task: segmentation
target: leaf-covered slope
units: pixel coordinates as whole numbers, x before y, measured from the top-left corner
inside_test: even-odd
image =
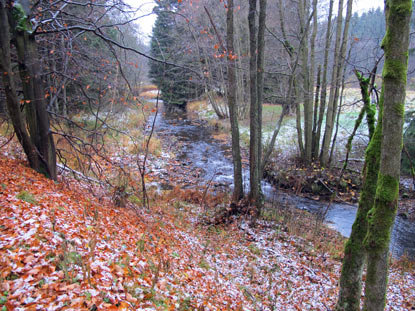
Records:
[[[137,212],[127,209],[116,209],[106,202],[90,195],[86,189],[68,179],[60,183],[55,183],[32,171],[20,161],[7,159],[3,155],[0,160],[0,306],[9,310],[254,310],[259,308],[265,310],[325,310],[333,308],[337,295],[338,263],[312,249],[312,245],[278,230],[266,223],[254,230],[242,222],[224,229],[200,227],[194,221],[200,211],[197,206],[185,203],[178,197],[182,194],[176,191],[154,203],[151,213]],[[415,289],[414,274],[392,271],[387,310],[407,310],[414,306]]]
[[[88,309],[111,310],[161,307],[174,310],[182,306],[204,302],[204,292],[215,288],[218,300],[213,303],[218,307],[235,306],[244,299],[242,293],[226,280],[216,288],[215,273],[199,267],[192,252],[198,252],[199,241],[177,231],[172,234],[176,229],[147,215],[145,221],[129,210],[118,210],[100,203],[81,189],[70,190],[63,184],[57,184],[37,174],[17,161],[2,158],[0,162],[0,225],[0,249],[1,290],[7,310],[60,310],[66,306],[75,310]],[[194,302],[187,297],[195,296]],[[213,302],[206,301],[207,306]]]

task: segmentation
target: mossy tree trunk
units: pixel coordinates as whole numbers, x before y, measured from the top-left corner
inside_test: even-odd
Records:
[[[35,147],[31,140],[25,124],[23,115],[20,109],[20,105],[15,84],[14,74],[12,69],[11,54],[11,48],[10,44],[11,40],[6,1],[0,0],[0,68],[4,90],[6,97],[6,106],[15,131],[16,135],[26,154],[30,165],[33,168],[38,166],[40,160],[36,152]]]
[[[24,31],[19,30],[15,32],[16,49],[18,56],[18,61],[20,74],[23,86],[23,92],[25,103],[26,120],[32,141],[39,153],[41,159],[39,167],[35,169],[48,177],[55,180],[57,178],[56,167],[56,154],[54,141],[50,129],[50,122],[45,100],[45,93],[44,84],[42,78],[40,60],[37,49],[37,44],[34,35]]]
[[[52,179],[56,179],[56,156],[54,143],[50,128],[49,117],[44,99],[44,91],[41,73],[40,59],[37,52],[37,46],[28,15],[24,8],[29,8],[31,4],[27,1],[21,1],[21,3],[8,3],[8,1],[0,0],[0,23],[1,27],[0,42],[0,68],[3,75],[3,83],[5,87],[5,92],[7,100],[7,108],[17,137],[22,146],[32,168]],[[12,40],[16,47],[18,54],[19,69],[23,86],[24,102],[26,109],[26,121],[23,114],[20,110],[20,102],[15,85],[15,80],[16,76],[11,65],[11,47]],[[11,34],[14,35],[13,41]]]
[[[356,311],[360,310],[360,302],[362,287],[362,273],[366,258],[366,254],[363,242],[366,235],[368,226],[367,217],[368,212],[374,205],[380,160],[382,127],[383,97],[382,92],[379,104],[380,109],[379,114],[379,120],[366,152],[363,176],[363,184],[357,213],[350,237],[346,244],[341,274],[339,296],[336,308],[337,311]],[[367,85],[368,79],[361,82],[362,97],[367,100],[369,93]],[[365,106],[371,103],[365,101]]]
[[[400,162],[401,157],[404,107],[407,70],[410,21],[412,6],[412,0],[387,0],[385,9],[387,30],[382,44],[385,52],[385,59],[383,75],[384,103],[380,165],[374,208],[369,212],[368,225],[368,233],[365,240],[368,257],[367,273],[365,287],[365,297],[363,310],[370,311],[384,310],[388,276],[388,256],[391,230],[395,219],[399,192]]]

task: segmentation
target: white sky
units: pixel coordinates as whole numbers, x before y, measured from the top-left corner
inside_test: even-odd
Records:
[[[358,12],[370,10],[368,9],[373,8],[381,7],[382,11],[384,7],[384,1],[382,0],[354,0],[353,7],[354,5],[354,10],[352,11],[358,11]]]
[[[142,16],[137,21],[140,31],[143,35],[145,41],[148,42],[150,41],[150,37],[152,32],[152,28],[156,18],[155,14],[151,14],[155,4],[153,0],[126,0],[124,1],[133,7],[138,9],[137,16]]]
[[[125,1],[134,7],[139,8],[139,16],[143,16],[137,22],[139,24],[140,30],[143,34],[145,41],[149,43],[153,25],[155,21],[156,16],[151,13],[154,6],[155,5],[153,0],[127,0]],[[353,7],[353,12],[363,12],[373,8],[381,7],[383,10],[384,4],[384,0],[354,0]],[[147,16],[143,15],[151,14]],[[268,0],[273,1],[275,0]]]

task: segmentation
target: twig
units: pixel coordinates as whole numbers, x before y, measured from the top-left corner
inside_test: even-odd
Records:
[[[7,142],[0,146],[0,149],[4,147],[11,142],[11,141],[14,137],[15,133],[13,132],[11,136],[7,141]]]
[[[60,164],[57,164],[57,167],[65,171],[68,171],[74,174],[75,175],[80,176],[81,178],[90,182],[92,182],[96,183],[100,185],[104,185],[106,184],[96,179],[86,176],[80,172],[70,168],[68,166]]]

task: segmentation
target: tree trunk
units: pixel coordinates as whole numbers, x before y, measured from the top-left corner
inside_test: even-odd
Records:
[[[280,25],[283,39],[284,41],[284,47],[289,57],[290,62],[289,64],[291,71],[288,81],[288,89],[285,95],[281,114],[275,126],[271,139],[269,143],[266,147],[262,158],[261,165],[261,172],[263,172],[269,160],[275,145],[276,139],[278,135],[282,125],[285,116],[290,113],[290,110],[294,104],[294,98],[293,94],[296,83],[296,71],[298,64],[299,58],[294,57],[294,51],[287,37],[285,29],[284,16],[282,6],[282,2],[283,1],[279,0],[279,6],[278,4]],[[301,115],[299,121],[301,122]]]
[[[314,161],[317,157],[318,150],[317,137],[318,121],[319,103],[319,99],[321,84],[321,65],[318,66],[317,75],[316,89],[314,101],[313,120],[313,130],[312,135],[313,133],[312,140],[312,157]]]
[[[258,129],[257,133],[258,147],[257,145],[258,151],[257,163],[259,182],[259,188],[260,196],[262,196],[261,185],[261,181],[263,174],[261,163],[262,159],[262,115],[264,96],[263,97],[264,89],[264,81],[265,47],[266,9],[267,4],[267,0],[259,0],[259,9],[258,32],[258,43],[257,72],[258,72],[257,79],[257,86],[258,90],[257,94],[258,120]],[[259,202],[257,199],[258,206],[260,206],[262,198],[259,198]]]
[[[3,85],[6,97],[6,105],[17,137],[24,150],[29,162],[30,166],[35,169],[39,166],[39,158],[36,151],[36,148],[33,144],[27,131],[24,119],[20,109],[20,105],[15,86],[14,76],[15,74],[12,69],[11,61],[10,40],[11,42],[9,23],[7,13],[6,4],[4,0],[0,0],[0,30],[0,47],[1,51],[0,60],[0,68],[2,76]]]
[[[278,120],[274,129],[272,137],[269,143],[266,147],[261,164],[261,171],[264,172],[265,167],[269,160],[272,153],[272,151],[275,145],[276,139],[278,135],[281,128],[284,117],[288,114],[289,109],[289,105],[283,103],[281,115],[278,119]]]
[[[408,58],[409,34],[412,5],[412,0],[387,0],[385,9],[387,30],[382,44],[385,52],[385,60],[383,72],[384,106],[382,125],[382,141],[380,165],[374,208],[371,210],[368,221],[369,225],[365,243],[368,254],[368,264],[365,288],[365,297],[363,311],[381,311],[385,308],[388,267],[388,255],[390,239],[390,233],[395,219],[399,192],[400,163],[402,148],[403,121]]]
[[[318,89],[320,85],[320,66],[318,67],[317,74],[316,94],[317,95],[313,96],[314,92],[314,87],[316,79],[315,76],[316,63],[315,62],[315,46],[318,29],[318,20],[317,15],[318,11],[317,4],[318,0],[313,0],[312,3],[313,29],[312,34],[310,40],[310,91],[309,89],[310,97],[310,101],[313,101],[313,98],[317,99],[314,102],[314,109],[313,107],[313,103],[311,103],[313,113],[312,120],[312,134],[316,125],[317,112],[318,108]],[[313,138],[310,139],[313,141]],[[310,135],[313,136],[313,134]]]
[[[312,93],[310,92],[312,88],[310,81],[311,74],[313,74],[309,67],[308,54],[309,54],[308,43],[308,26],[309,4],[308,0],[301,0],[299,7],[299,13],[301,33],[301,43],[300,50],[302,61],[303,88],[304,124],[304,156],[303,160],[307,163],[311,163],[312,149],[312,136],[313,114]]]
[[[346,63],[346,53],[347,49],[349,28],[350,22],[352,15],[352,10],[353,0],[347,0],[347,9],[345,23],[343,31],[342,41],[340,51],[340,57],[338,65],[339,67],[337,71],[336,83],[334,99],[334,112],[336,112],[338,108],[339,98],[343,89],[342,85],[344,80],[345,75]],[[333,139],[332,149],[331,147],[329,159],[327,164],[330,166],[333,153],[335,146],[335,139]],[[333,114],[333,119],[331,122],[333,125],[331,128],[332,130],[336,119],[336,114]],[[329,133],[330,138],[333,133]]]
[[[49,128],[49,118],[44,101],[43,81],[41,79],[39,62],[40,60],[37,54],[37,48],[35,40],[33,36],[28,34],[26,30],[16,29],[17,21],[9,21],[6,2],[3,0],[0,3],[0,24],[2,31],[0,31],[1,60],[0,64],[3,75],[3,82],[5,89],[8,110],[18,139],[22,146],[32,168],[52,179],[56,179],[56,156],[53,139],[52,135]],[[15,41],[17,46],[21,43],[27,41],[24,54],[24,63],[21,62],[21,53],[19,53],[19,69],[24,64],[22,80],[24,86],[25,104],[30,108],[26,110],[28,121],[27,126],[20,109],[20,105],[13,79],[14,75],[11,65],[10,42],[10,24],[12,24],[18,34]],[[10,7],[11,10],[22,8]],[[29,129],[29,133],[26,131],[26,125]],[[9,16],[14,16],[11,12]],[[23,17],[27,20],[27,15]],[[21,38],[22,35],[27,38]]]
[[[240,148],[239,131],[237,115],[236,98],[237,89],[236,84],[236,79],[234,54],[234,7],[233,0],[228,0],[227,23],[227,39],[228,73],[228,88],[227,86],[229,112],[231,128],[232,144],[232,151],[233,165],[234,179],[233,202],[239,201],[243,196],[243,181]]]
[[[250,80],[250,192],[249,197],[252,204],[256,206],[258,211],[260,207],[261,195],[260,184],[259,149],[260,147],[258,138],[260,129],[259,119],[258,94],[258,56],[259,52],[258,49],[256,25],[256,9],[257,5],[256,0],[249,0],[248,24],[249,28],[250,56],[249,64]]]
[[[345,84],[346,78],[346,66],[343,66],[342,71],[343,72],[341,78],[340,94],[339,98],[340,104],[337,110],[336,123],[336,129],[334,135],[330,152],[329,161],[331,164],[334,153],[337,137],[340,124],[340,117],[342,109],[344,97]],[[346,60],[345,58],[345,61],[350,59],[350,54],[352,49],[350,46],[349,53]]]
[[[327,27],[325,43],[324,57],[323,72],[321,88],[320,105],[317,130],[315,136],[315,144],[314,148],[315,152],[314,158],[318,156],[320,145],[321,131],[324,114],[326,106],[327,88],[327,82],[328,60],[328,56],[330,48],[331,42],[331,37],[330,35],[331,31],[332,17],[334,0],[330,0],[328,18],[327,23]]]
[[[34,36],[24,31],[17,30],[15,34],[16,47],[18,52],[18,60],[20,73],[23,86],[23,92],[25,101],[26,115],[30,136],[33,143],[40,154],[41,159],[38,171],[44,174],[48,177],[55,180],[57,178],[56,167],[56,155],[53,137],[50,131],[50,126],[49,115],[46,109],[45,92],[43,81],[41,75],[41,71],[40,60],[37,49],[37,45]]]
[[[328,105],[327,104],[326,122],[325,129],[320,157],[320,162],[323,167],[328,164],[329,151],[331,139],[333,128],[333,123],[335,112],[335,107],[334,103],[335,95],[337,72],[339,70],[340,54],[341,33],[343,21],[343,0],[339,0],[339,6],[337,18],[334,58],[333,70],[332,73],[331,86]]]
[[[363,241],[366,235],[368,226],[367,217],[368,213],[374,205],[380,160],[380,155],[382,128],[383,100],[383,91],[379,103],[380,110],[378,123],[374,134],[371,139],[365,155],[365,162],[363,174],[363,184],[357,213],[350,236],[345,247],[340,283],[339,297],[336,308],[337,311],[360,311],[360,302],[362,287],[362,273],[366,258],[366,254]],[[363,77],[360,81],[362,95],[365,106],[370,104],[369,91],[368,86]]]

